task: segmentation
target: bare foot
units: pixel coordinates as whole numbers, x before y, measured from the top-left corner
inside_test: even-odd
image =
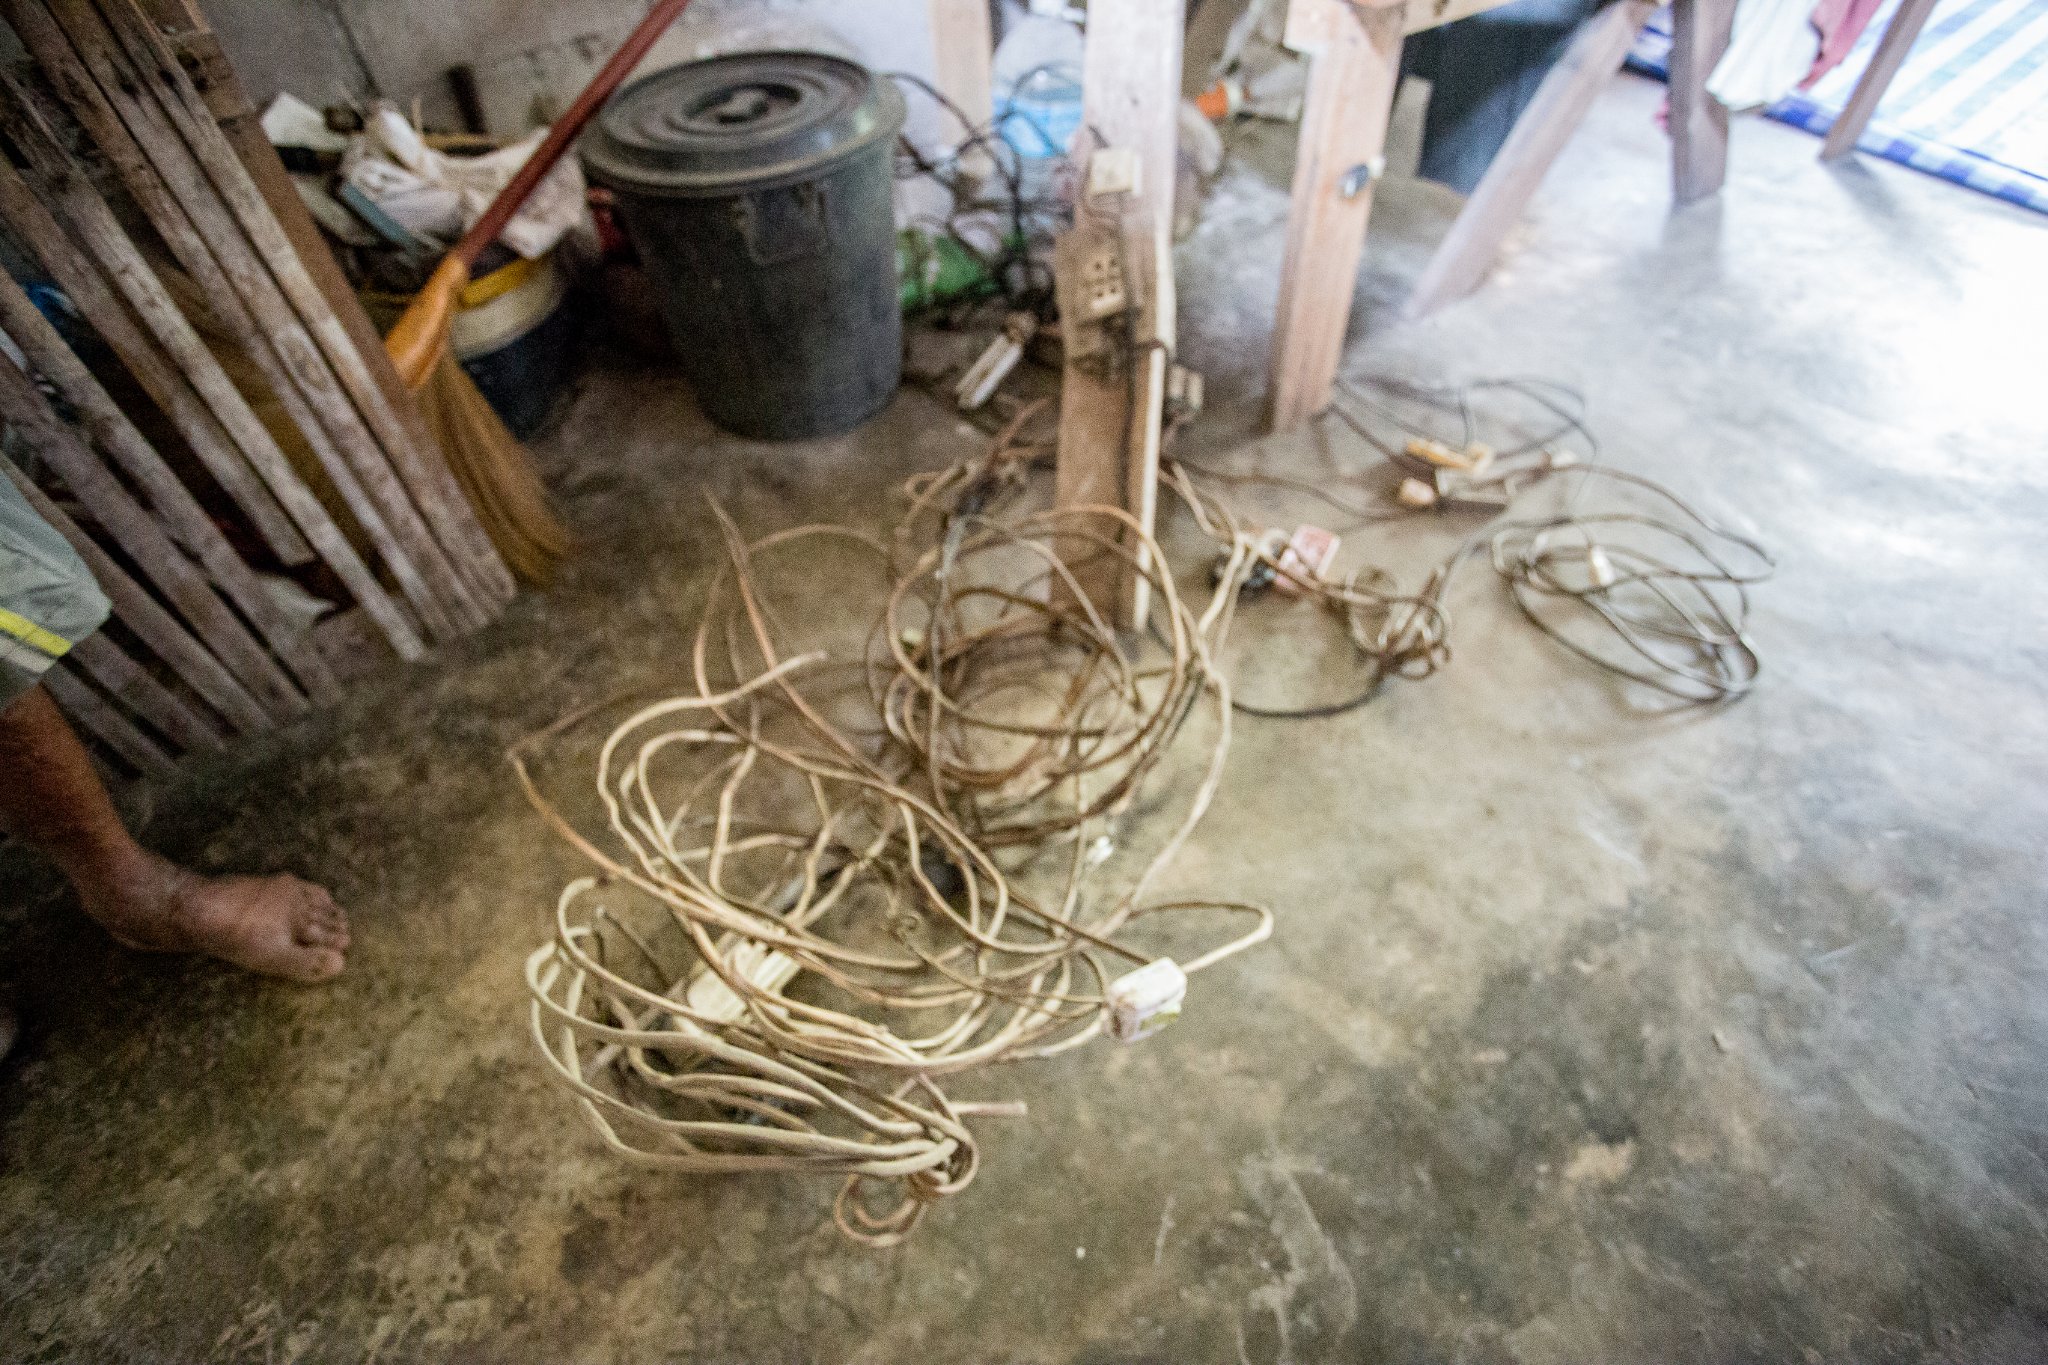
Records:
[[[343,971],[349,938],[346,916],[324,889],[290,876],[254,877],[202,877],[148,853],[103,888],[81,889],[85,910],[121,944],[140,951],[207,954],[254,972],[309,983],[329,980]]]

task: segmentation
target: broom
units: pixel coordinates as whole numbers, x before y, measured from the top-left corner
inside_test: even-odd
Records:
[[[418,396],[422,411],[486,531],[515,573],[531,582],[544,582],[553,562],[567,551],[569,536],[554,517],[529,457],[448,352],[449,327],[455,308],[476,263],[591,119],[690,0],[659,0],[550,130],[543,142],[440,263],[385,339],[386,350],[403,383]]]

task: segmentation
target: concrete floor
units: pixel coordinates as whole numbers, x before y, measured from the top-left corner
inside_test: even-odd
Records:
[[[1397,302],[1449,215],[1449,196],[1396,176],[1383,190],[1347,370],[1433,379],[1536,372],[1581,384],[1611,459],[1667,480],[1769,541],[1783,570],[1758,596],[1763,686],[1723,713],[1655,716],[1527,628],[1483,570],[1459,582],[1452,667],[1333,722],[1242,725],[1223,794],[1167,888],[1263,898],[1281,917],[1274,941],[1201,979],[1187,1017],[1162,1038],[975,1079],[963,1093],[1028,1099],[1029,1120],[987,1122],[982,1175],[898,1251],[856,1250],[829,1227],[830,1183],[665,1178],[616,1165],[543,1079],[524,1031],[519,968],[572,861],[525,808],[501,756],[508,742],[574,704],[683,678],[679,645],[713,554],[700,492],[714,490],[751,531],[823,516],[878,522],[897,479],[973,450],[978,440],[913,391],[857,437],[793,449],[716,438],[668,378],[614,368],[592,379],[544,453],[587,548],[555,588],[433,664],[376,677],[340,709],[188,771],[145,798],[148,838],[208,868],[289,868],[331,883],[356,916],[351,972],[331,989],[298,990],[112,949],[41,868],[0,859],[0,970],[33,1030],[0,1077],[0,1359],[29,1361],[514,1362],[2034,1361],[2048,1355],[2048,729],[2040,321],[2048,312],[2042,220],[1887,164],[1819,167],[1810,137],[1742,120],[1724,195],[1671,213],[1653,87],[1625,78],[1602,99],[1483,293],[1419,325],[1398,322]],[[1284,209],[1284,139],[1254,135],[1181,259],[1187,359],[1210,374],[1213,409],[1189,445],[1218,459],[1252,437]],[[1341,690],[1350,680],[1319,616],[1260,609],[1239,625],[1241,686]],[[1370,460],[1342,428],[1324,428],[1241,456],[1332,483]],[[1411,577],[1441,549],[1437,531],[1408,525],[1352,544]],[[820,572],[813,614],[843,609]]]

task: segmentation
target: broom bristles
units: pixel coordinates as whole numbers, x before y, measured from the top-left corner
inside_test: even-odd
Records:
[[[417,397],[424,419],[492,543],[518,579],[537,586],[546,584],[558,560],[569,552],[573,540],[555,515],[528,452],[507,428],[453,356],[445,352]]]

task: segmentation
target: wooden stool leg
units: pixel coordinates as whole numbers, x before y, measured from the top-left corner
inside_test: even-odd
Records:
[[[1673,0],[1674,31],[1668,71],[1669,115],[1675,201],[1682,205],[1716,193],[1725,182],[1729,125],[1728,112],[1706,89],[1708,79],[1727,48],[1732,31],[1735,0]]]
[[[1480,182],[1421,275],[1405,307],[1408,317],[1419,317],[1474,290],[1490,268],[1511,225],[1519,219],[1540,182],[1622,62],[1635,36],[1654,8],[1652,0],[1616,0],[1580,27],[1560,61],[1547,73],[1536,94],[1493,159]]]
[[[1831,127],[1819,155],[1822,161],[1833,161],[1854,151],[1873,115],[1934,8],[1937,0],[1903,0],[1849,101]]]
[[[1270,417],[1273,430],[1288,430],[1327,407],[1330,402],[1359,269],[1375,180],[1381,168],[1388,123],[1398,83],[1403,11],[1401,7],[1355,10],[1341,0],[1293,0],[1288,20],[1287,44],[1310,55],[1311,67],[1294,180],[1271,365]]]

